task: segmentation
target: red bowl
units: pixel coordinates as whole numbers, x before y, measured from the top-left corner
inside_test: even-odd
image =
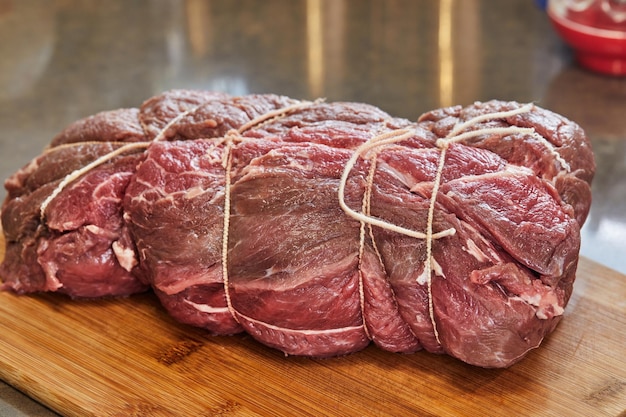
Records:
[[[574,49],[576,59],[581,66],[599,73],[620,76],[626,76],[626,22],[622,23],[623,30],[615,25],[611,29],[601,25],[599,20],[590,13],[586,15],[576,16],[576,21],[568,16],[558,12],[557,7],[550,7],[549,1],[547,12],[550,19],[557,32],[567,44]]]

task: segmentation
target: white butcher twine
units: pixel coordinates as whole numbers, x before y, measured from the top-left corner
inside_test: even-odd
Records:
[[[167,133],[174,124],[190,113],[198,109],[201,105],[192,108],[179,114],[165,125],[159,132],[152,141],[127,143],[106,142],[114,145],[119,144],[121,147],[96,159],[82,168],[74,171],[65,177],[52,192],[42,203],[40,207],[40,218],[43,223],[45,216],[45,210],[52,200],[68,185],[89,171],[119,155],[138,149],[144,149],[150,146],[151,143],[166,140],[167,138]],[[67,147],[89,144],[100,144],[103,142],[81,142],[77,143],[65,144],[49,149],[50,150],[56,150]],[[142,128],[146,131],[146,126],[142,124]]]
[[[418,239],[426,239],[426,259],[423,272],[416,280],[421,285],[427,285],[429,315],[437,342],[441,344],[434,315],[434,310],[432,292],[432,272],[443,275],[436,261],[432,256],[432,248],[433,240],[452,235],[457,231],[453,228],[433,233],[433,223],[436,198],[440,187],[447,150],[450,144],[486,134],[506,135],[517,134],[531,135],[546,147],[565,170],[569,172],[570,168],[566,161],[561,157],[551,143],[542,136],[535,132],[534,128],[523,128],[515,126],[486,128],[463,132],[481,122],[505,118],[529,112],[533,109],[534,105],[530,103],[513,110],[483,114],[456,125],[445,138],[436,141],[436,145],[440,150],[437,169],[433,185],[428,213],[426,232],[410,230],[371,216],[369,211],[374,168],[377,154],[385,146],[403,141],[414,136],[415,132],[409,128],[398,129],[375,136],[357,148],[346,164],[341,179],[338,192],[339,204],[346,214],[360,221],[363,229],[363,224],[373,225]],[[345,201],[345,189],[348,177],[360,156],[371,161],[372,167],[367,179],[367,188],[361,213],[350,208]],[[370,230],[373,246],[381,260],[373,236]],[[361,241],[360,257],[363,253],[364,239],[362,236]]]
[[[66,176],[57,186],[48,197],[44,200],[40,206],[40,219],[43,224],[45,220],[45,211],[50,203],[54,200],[63,189],[83,175],[100,165],[110,160],[116,156],[138,149],[147,148],[152,142],[136,142],[128,144],[124,144],[113,142],[106,142],[112,145],[120,145],[120,148],[102,156],[81,168],[74,171]],[[102,144],[102,142],[82,142],[64,145],[63,145],[52,148],[48,151],[55,151],[61,148],[88,144],[93,143]]]
[[[240,314],[233,307],[230,295],[228,267],[228,237],[230,218],[231,194],[230,195],[231,185],[232,155],[232,148],[235,143],[246,139],[241,135],[247,130],[253,127],[257,127],[271,120],[275,120],[302,108],[308,107],[321,101],[320,99],[314,102],[304,101],[269,112],[262,115],[241,126],[239,129],[229,131],[224,138],[224,147],[222,163],[225,175],[225,185],[224,192],[225,196],[224,207],[224,219],[222,243],[222,262],[223,284],[226,301],[228,310],[235,321],[240,322],[239,318]],[[270,328],[270,323],[263,323]],[[247,321],[252,319],[246,317]]]

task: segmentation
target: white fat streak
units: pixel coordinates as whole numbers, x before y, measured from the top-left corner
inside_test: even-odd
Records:
[[[206,191],[203,187],[199,186],[196,186],[185,190],[184,195],[185,200],[190,200],[199,196],[206,192]]]
[[[433,257],[435,256],[431,257],[431,264],[435,275],[445,278],[445,275],[441,266],[437,261],[435,257]]]
[[[117,240],[112,243],[112,248],[118,262],[122,268],[129,272],[138,264],[138,261],[133,250],[127,247],[122,246]]]
[[[428,282],[430,278],[430,274],[431,272],[429,268],[430,266],[428,262],[425,262],[424,267],[422,273],[418,276],[416,280],[419,285],[426,285]]]
[[[191,306],[197,310],[203,313],[212,314],[222,314],[229,313],[229,307],[214,307],[207,304],[201,304],[195,303],[184,298],[183,302]]]
[[[549,317],[545,312],[548,307],[551,307],[554,316],[561,316],[564,312],[564,308],[559,304],[558,299],[553,292],[550,292],[542,297],[542,295],[538,293],[532,295],[528,294],[522,294],[514,297],[510,297],[510,300],[515,300],[523,302],[537,308],[535,315],[540,319],[548,319]]]
[[[317,329],[313,330],[307,329],[292,329],[278,326],[249,317],[240,313],[236,314],[242,319],[258,326],[262,326],[268,329],[280,332],[285,332],[294,333],[306,336],[323,335],[328,335],[363,330],[363,325],[355,326],[349,326],[340,328],[322,329]]]
[[[552,304],[554,311],[554,316],[559,316],[563,314],[564,313],[564,309],[560,306],[557,304]],[[549,316],[545,314],[545,310],[540,308],[539,308],[536,313],[537,318],[545,320],[549,318]]]
[[[489,260],[489,258],[478,246],[472,239],[468,238],[466,240],[466,247],[463,247],[463,251],[464,250],[471,255],[478,261],[481,262],[485,262]]]
[[[488,255],[481,251],[488,260],[492,260],[492,262],[497,263],[502,262],[502,260],[497,252],[493,248],[490,243],[482,234],[477,231],[477,229],[467,222],[463,222],[464,228],[469,230],[473,232],[473,236],[477,237],[484,244],[486,249],[488,250]],[[472,239],[472,243],[477,246],[475,242],[474,243]],[[469,248],[462,248],[465,250],[470,249]]]
[[[106,188],[109,182],[116,179],[122,179],[131,175],[130,173],[122,173],[118,172],[110,175],[107,179],[99,184],[94,188],[93,195],[97,196],[101,194],[102,191],[107,191]],[[117,202],[121,201],[122,198],[110,196],[104,198],[109,201]]]
[[[546,147],[555,158],[559,162],[561,166],[566,172],[570,172],[571,168],[569,164],[565,161],[557,151],[553,144],[551,143],[545,138],[541,135],[533,131],[532,136],[535,138]]]
[[[95,235],[105,235],[106,233],[105,229],[102,228],[98,226],[91,224],[88,225],[84,228],[91,233]]]

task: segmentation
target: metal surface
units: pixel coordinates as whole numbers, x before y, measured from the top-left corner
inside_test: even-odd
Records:
[[[542,10],[529,0],[490,1],[484,0],[395,1],[355,0],[277,0],[258,2],[253,0],[121,1],[94,2],[73,0],[0,0],[0,176],[4,179],[39,154],[52,137],[69,122],[102,110],[134,106],[152,95],[171,88],[213,89],[235,94],[272,92],[304,99],[325,97],[329,100],[364,101],[380,107],[392,115],[416,119],[422,112],[441,106],[463,104],[495,98],[536,103],[572,118],[585,128],[593,142],[598,168],[593,190],[595,202],[583,231],[582,254],[623,273],[626,269],[626,79],[610,78],[583,71],[573,64],[570,51],[556,35]],[[0,383],[0,415],[54,415]]]

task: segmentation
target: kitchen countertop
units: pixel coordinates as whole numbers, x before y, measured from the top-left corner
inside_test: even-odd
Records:
[[[56,133],[72,121],[102,110],[135,106],[152,95],[171,88],[195,88],[239,94],[271,92],[304,99],[323,97],[330,101],[360,101],[376,105],[394,116],[416,119],[421,113],[434,108],[495,98],[536,103],[578,121],[591,138],[598,166],[593,186],[593,206],[582,232],[581,255],[626,274],[626,78],[612,78],[587,72],[574,64],[571,52],[555,34],[544,12],[531,0],[475,1],[276,0],[259,2],[251,0],[123,1],[91,2],[68,0],[0,0],[0,177],[6,178],[38,154]],[[50,416],[56,414],[0,382],[0,416]]]

